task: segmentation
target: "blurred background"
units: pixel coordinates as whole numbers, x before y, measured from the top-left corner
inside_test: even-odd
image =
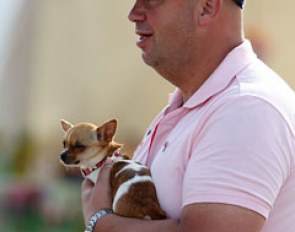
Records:
[[[83,225],[80,202],[80,190],[81,178],[78,170],[66,170],[59,162],[58,155],[62,148],[62,132],[59,120],[63,118],[73,123],[86,121],[98,124],[111,118],[117,118],[119,122],[117,141],[125,144],[125,151],[132,152],[155,114],[166,104],[168,93],[173,91],[173,87],[142,62],[139,49],[135,45],[134,25],[126,19],[134,0],[22,0],[0,0],[0,231],[61,232],[72,231],[82,231]],[[294,61],[295,48],[293,44],[295,40],[294,15],[295,2],[290,0],[283,2],[262,0],[256,1],[248,0],[245,11],[245,28],[247,36],[252,42],[258,55],[294,88],[295,84]]]

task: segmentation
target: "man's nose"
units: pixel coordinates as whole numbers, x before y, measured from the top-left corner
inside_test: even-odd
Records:
[[[145,13],[145,9],[143,5],[141,0],[137,0],[136,2],[130,11],[128,17],[128,19],[132,22],[144,21],[146,17]]]

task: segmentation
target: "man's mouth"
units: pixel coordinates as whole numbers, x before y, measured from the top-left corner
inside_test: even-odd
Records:
[[[138,40],[138,42],[144,41],[148,39],[148,38],[152,36],[140,36]]]
[[[138,47],[143,48],[146,44],[149,39],[150,38],[154,35],[153,34],[149,32],[141,31],[136,31],[136,33],[139,37],[138,42],[137,40],[137,45]]]

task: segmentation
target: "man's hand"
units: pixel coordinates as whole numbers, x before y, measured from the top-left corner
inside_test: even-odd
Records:
[[[111,190],[110,183],[110,171],[112,166],[111,162],[107,161],[107,163],[101,168],[100,173],[97,180],[97,183],[94,185],[90,180],[86,179],[83,181],[82,186],[81,193],[82,207],[84,218],[85,224],[87,224],[91,216],[98,212],[100,210],[104,208],[112,208]]]

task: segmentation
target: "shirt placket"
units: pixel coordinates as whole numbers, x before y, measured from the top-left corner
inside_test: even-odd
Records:
[[[176,126],[180,119],[187,113],[187,109],[182,107],[181,107],[172,112],[169,113],[163,116],[156,125],[151,133],[151,137],[148,152],[147,165],[150,166],[158,153],[164,145],[166,140],[171,132]]]

